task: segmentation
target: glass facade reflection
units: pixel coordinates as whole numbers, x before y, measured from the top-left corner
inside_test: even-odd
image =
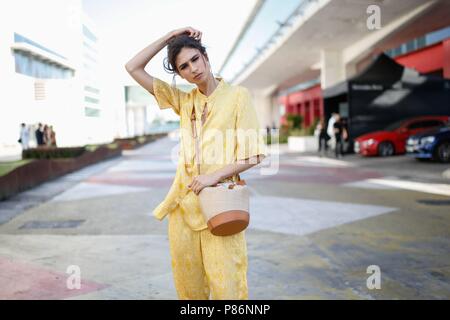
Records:
[[[450,26],[439,30],[414,39],[395,48],[385,51],[386,54],[393,58],[398,56],[412,52],[433,44],[441,41],[450,37]]]
[[[99,118],[101,114],[100,90],[97,88],[98,84],[98,79],[97,75],[98,69],[98,52],[97,48],[98,44],[98,39],[90,28],[83,24],[83,53],[82,57],[83,65],[83,72],[85,77],[84,96],[84,100],[85,106],[84,113],[86,117],[95,118]]]
[[[84,36],[85,36],[93,42],[95,43],[97,42],[97,38],[93,33],[87,26],[83,25],[83,32]]]
[[[34,55],[29,52],[20,50],[14,50],[15,66],[15,72],[32,77],[42,79],[62,79],[74,77],[74,70],[62,66],[45,59],[45,60]],[[25,43],[33,46],[65,60],[65,57],[33,41],[19,34],[14,33],[14,41],[17,43]]]
[[[32,77],[42,79],[63,79],[70,78],[74,76],[74,71],[68,68],[64,68],[56,64],[46,61],[40,59],[26,52],[20,51],[14,51],[15,65],[15,72],[26,75]]]
[[[85,116],[90,117],[99,117],[100,115],[100,110],[98,109],[87,107],[85,107]]]

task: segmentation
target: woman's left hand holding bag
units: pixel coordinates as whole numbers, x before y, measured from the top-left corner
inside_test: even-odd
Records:
[[[202,175],[196,176],[193,180],[188,186],[197,196],[203,188],[216,185],[220,181],[220,177],[213,173],[213,174]]]

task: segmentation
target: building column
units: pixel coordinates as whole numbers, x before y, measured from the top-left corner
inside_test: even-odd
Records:
[[[323,50],[321,52],[321,85],[322,89],[326,89],[340,82],[345,80],[346,70],[341,51]]]
[[[279,101],[278,97],[274,96],[272,98],[271,117],[271,126],[275,125],[276,128],[279,128],[281,124],[282,111],[281,109],[282,107]],[[288,101],[288,98],[285,100]]]
[[[261,129],[265,129],[267,126],[272,127],[273,120],[272,115],[272,95],[265,95],[258,91],[252,91],[253,98],[254,104],[257,114]]]

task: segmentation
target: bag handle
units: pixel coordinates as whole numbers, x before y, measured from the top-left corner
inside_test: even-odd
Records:
[[[196,118],[195,105],[193,102],[193,105],[191,117],[191,126],[192,136],[195,140],[195,160],[197,163],[197,167],[199,175],[201,174],[200,171],[200,155],[199,138],[196,125]],[[202,114],[201,118],[201,122],[202,128],[205,121],[206,121],[207,109],[207,103],[205,103]]]
[[[197,131],[196,120],[195,103],[193,103],[193,105],[191,117],[191,126],[192,136],[195,140],[195,160],[197,163],[197,167],[199,175],[201,174],[200,167],[200,151],[199,142],[200,138]],[[208,112],[208,107],[206,101],[205,104],[201,117],[201,126],[203,127],[204,123],[205,123]],[[236,175],[237,179],[237,182],[241,181],[239,174]]]

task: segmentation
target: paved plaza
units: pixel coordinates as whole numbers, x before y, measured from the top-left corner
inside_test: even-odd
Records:
[[[288,153],[283,149],[243,175],[251,189],[251,224],[246,232],[249,258],[248,282],[250,299],[450,299],[450,184],[441,174],[448,166],[431,163],[419,163],[405,157],[363,159],[353,155],[338,160],[309,154]],[[177,299],[172,279],[167,233],[167,221],[160,222],[152,217],[152,211],[164,198],[173,180],[176,164],[173,159],[177,142],[167,137],[132,151],[125,151],[122,157],[100,163],[41,185],[0,203],[0,299]],[[381,277],[380,289],[369,289],[367,267],[379,266]],[[81,271],[81,288],[69,289],[67,283],[74,267]],[[279,155],[277,174],[261,175],[262,169],[268,171]]]

